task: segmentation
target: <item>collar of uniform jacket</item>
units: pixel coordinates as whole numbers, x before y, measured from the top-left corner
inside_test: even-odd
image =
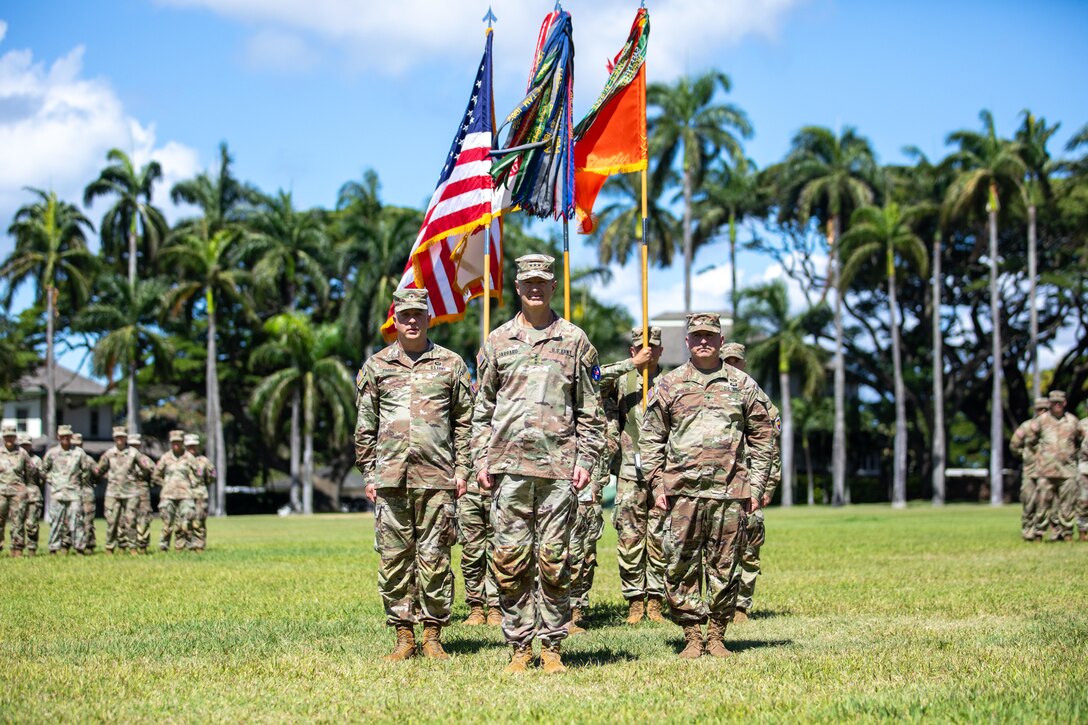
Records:
[[[714,373],[704,373],[696,368],[690,360],[678,369],[685,380],[704,382],[707,386],[711,383],[721,380],[725,380],[730,384],[739,388],[738,380],[741,380],[748,375],[728,365],[722,364],[719,370]]]
[[[509,335],[509,339],[516,339],[530,345],[538,344],[553,339],[563,339],[562,328],[563,319],[552,310],[552,319],[548,326],[542,330],[536,330],[537,332],[544,333],[539,340],[534,341],[529,338],[529,329],[535,329],[524,326],[520,321],[524,319],[520,311],[515,317],[511,326],[511,331]]]
[[[432,355],[435,348],[435,343],[428,339],[428,346],[415,361],[405,352],[399,343],[394,343],[387,348],[388,354],[384,357],[389,362],[396,362],[410,368],[415,364],[426,359]]]

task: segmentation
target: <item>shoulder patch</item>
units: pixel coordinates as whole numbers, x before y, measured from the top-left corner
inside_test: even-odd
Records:
[[[601,373],[601,369],[599,365],[594,365],[591,371],[591,374],[594,381],[600,381],[601,377],[602,377]]]
[[[356,377],[355,382],[356,389],[360,389],[362,385],[364,376],[364,372],[361,367],[358,372]]]
[[[782,425],[780,416],[776,416],[774,419],[774,425],[776,432],[781,433],[781,429]]]

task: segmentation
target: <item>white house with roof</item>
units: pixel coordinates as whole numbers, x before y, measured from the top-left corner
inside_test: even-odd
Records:
[[[57,364],[55,369],[57,424],[67,424],[84,437],[84,448],[93,455],[109,448],[112,422],[112,412],[109,404],[89,405],[91,400],[106,393],[106,387],[95,381]],[[16,387],[18,394],[16,399],[2,402],[2,424],[15,424],[18,431],[29,433],[36,449],[44,448],[50,432],[44,431],[44,413],[46,402],[46,369],[44,365],[22,377]]]

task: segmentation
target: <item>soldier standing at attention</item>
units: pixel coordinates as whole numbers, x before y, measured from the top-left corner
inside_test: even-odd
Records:
[[[549,306],[556,288],[552,257],[533,253],[516,259],[516,286],[521,308],[514,318],[490,333],[480,354],[477,398],[473,422],[473,455],[478,485],[492,491],[492,522],[495,531],[494,560],[505,639],[514,649],[506,672],[525,672],[532,659],[532,641],[538,637],[542,642],[542,667],[548,673],[563,672],[559,643],[567,636],[570,619],[570,541],[578,491],[590,484],[590,474],[604,446],[604,425],[597,385],[600,374],[597,353],[581,329],[556,315]]]
[[[139,474],[136,470],[144,463],[144,457],[128,445],[128,430],[123,427],[113,427],[115,447],[106,451],[99,460],[97,474],[107,480],[105,495],[106,540],[105,551],[112,555],[118,547],[136,554],[136,520],[139,501]]]
[[[1080,442],[1079,420],[1065,410],[1066,397],[1064,391],[1051,390],[1048,396],[1050,407],[1049,412],[1032,420],[1027,443],[1035,446],[1035,461],[1038,477],[1036,497],[1036,526],[1041,530],[1048,525],[1050,529],[1049,541],[1071,540],[1075,514],[1077,494],[1077,452]]]
[[[747,516],[759,510],[773,451],[773,427],[765,398],[751,377],[723,363],[720,357],[722,341],[719,315],[698,312],[687,317],[688,363],[661,377],[656,384],[643,421],[640,448],[645,474],[654,491],[656,506],[668,511],[665,523],[666,593],[671,618],[683,627],[686,646],[679,656],[693,660],[705,651],[701,625],[709,620],[705,652],[719,658],[731,655],[724,643],[725,628],[733,616],[740,584],[733,575],[746,540]]]
[[[1034,417],[1022,422],[1015,431],[1010,441],[1010,451],[1022,459],[1022,471],[1020,497],[1022,507],[1021,526],[1022,538],[1026,541],[1043,541],[1043,531],[1035,527],[1036,470],[1034,444],[1027,443],[1033,419],[1048,413],[1049,399],[1041,397],[1034,400]]]
[[[1088,417],[1079,421],[1079,430],[1081,438],[1078,461],[1079,499],[1078,504],[1077,519],[1080,541],[1088,541]]]
[[[155,467],[155,462],[148,456],[142,452],[142,438],[140,434],[134,433],[129,436],[128,443],[130,447],[136,450],[142,464],[133,469],[136,476],[135,483],[138,491],[137,499],[135,539],[137,551],[142,554],[149,554],[150,528],[152,516],[152,508],[150,494],[150,485],[151,477]]]
[[[600,385],[602,399],[609,425],[618,427],[620,456],[616,497],[613,508],[612,523],[617,533],[617,553],[622,593],[628,604],[627,624],[636,625],[645,617],[654,622],[664,622],[664,556],[662,544],[664,513],[654,505],[653,495],[642,473],[642,461],[639,451],[639,431],[643,417],[642,372],[648,369],[650,386],[654,386],[660,370],[658,364],[662,351],[660,327],[649,327],[649,347],[642,347],[643,332],[641,327],[631,330],[631,358],[603,367]]]
[[[386,661],[408,660],[416,655],[414,625],[423,622],[422,655],[429,658],[448,660],[440,641],[441,629],[449,624],[454,594],[454,581],[450,551],[456,540],[456,498],[466,492],[470,461],[472,397],[468,368],[460,356],[429,341],[427,331],[430,319],[426,290],[396,290],[393,303],[397,340],[365,362],[357,378],[357,424],[355,432],[356,464],[366,483],[366,495],[375,505],[375,549],[380,555],[378,587],[385,607],[387,625],[396,629],[396,644]]]
[[[63,548],[67,552],[71,548],[82,555],[84,548],[83,510],[81,496],[83,481],[92,474],[87,463],[88,458],[83,452],[72,445],[72,430],[70,425],[59,425],[57,432],[58,444],[45,453],[42,466],[43,478],[51,490],[50,513],[51,526],[49,538],[49,552],[54,555]]]
[[[26,433],[19,433],[16,443],[27,453],[33,468],[27,482],[27,505],[24,528],[25,551],[27,555],[32,557],[36,555],[39,540],[40,524],[43,517],[43,494],[42,459],[33,453],[31,437]]]
[[[197,484],[196,461],[184,448],[184,431],[172,430],[169,434],[171,450],[164,454],[154,468],[151,482],[161,487],[159,509],[162,522],[162,530],[159,543],[159,550],[165,552],[169,550],[171,537],[175,536],[175,548],[179,551],[186,547],[193,548],[192,523],[195,513],[193,491]]]
[[[84,532],[84,554],[92,556],[96,548],[96,533],[95,529],[96,501],[95,487],[98,477],[97,468],[94,460],[83,448],[83,439],[81,433],[72,433],[72,447],[82,455],[85,468],[85,473],[81,482],[80,497],[82,512],[82,524]]]
[[[464,583],[466,603],[469,607],[469,614],[463,623],[467,626],[478,626],[482,625],[501,626],[502,617],[498,599],[498,590],[492,565],[494,541],[490,518],[491,494],[489,490],[481,488],[475,478],[469,476],[467,491],[457,502],[458,529],[462,546],[461,561],[461,570]]]
[[[27,490],[28,481],[34,476],[32,464],[26,452],[17,445],[18,432],[15,426],[8,424],[0,428],[0,435],[3,439],[3,445],[0,449],[0,552],[3,548],[5,526],[10,523],[11,533],[11,557],[21,557],[24,549],[24,529],[28,495]]]
[[[209,459],[200,453],[200,441],[199,436],[192,434],[186,434],[184,438],[184,444],[188,453],[196,460],[196,485],[193,491],[194,506],[193,533],[194,550],[199,553],[205,549],[207,536],[206,522],[208,514],[208,486],[215,481],[217,474],[216,470]]]

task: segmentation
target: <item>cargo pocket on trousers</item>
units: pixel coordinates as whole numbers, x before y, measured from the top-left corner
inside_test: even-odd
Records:
[[[456,507],[455,503],[442,504],[442,515],[445,521],[445,528],[443,537],[440,538],[441,545],[445,547],[451,547],[458,542],[458,536]]]
[[[380,502],[375,504],[374,523],[374,550],[380,554],[382,550],[382,526],[383,514],[386,508],[386,504]]]

